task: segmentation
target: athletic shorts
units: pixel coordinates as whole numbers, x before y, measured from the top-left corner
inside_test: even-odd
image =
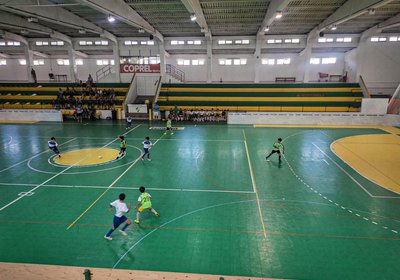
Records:
[[[152,210],[152,209],[151,205],[150,207],[145,207],[141,206],[138,208],[138,212],[141,212],[145,210]]]
[[[59,152],[58,148],[56,147],[49,147],[49,149],[58,154]]]
[[[144,153],[147,154],[149,153],[149,148],[144,148]]]
[[[278,153],[279,156],[281,154],[280,150],[272,150],[271,154],[272,152],[272,154],[277,153]]]
[[[126,148],[125,147],[121,147],[120,150],[121,152],[125,152]]]
[[[113,223],[115,229],[119,227],[119,225],[120,225],[128,220],[129,219],[125,216],[120,217],[114,216]]]

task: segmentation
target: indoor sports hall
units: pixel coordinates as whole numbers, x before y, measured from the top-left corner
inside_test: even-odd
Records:
[[[165,280],[356,279],[398,279],[400,271],[400,1],[366,0],[108,0],[14,0],[0,3],[0,279],[106,279]]]

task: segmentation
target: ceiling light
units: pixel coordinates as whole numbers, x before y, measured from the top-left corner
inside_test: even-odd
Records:
[[[277,11],[275,17],[277,19],[283,18],[282,17],[283,15],[281,11]]]
[[[264,32],[268,32],[270,30],[269,26],[267,26],[264,28]]]
[[[145,31],[141,28],[137,31],[140,33],[144,33]]]
[[[372,8],[368,10],[369,15],[374,15],[376,11],[374,8]]]
[[[334,24],[331,28],[331,30],[336,30],[337,28],[336,24],[335,26]]]
[[[79,34],[86,34],[86,30],[84,29],[80,29],[78,30]]]
[[[110,14],[107,18],[108,22],[109,22],[111,23],[115,21],[115,18],[111,15]]]
[[[193,21],[196,21],[197,19],[197,18],[195,14],[191,14],[190,18],[192,22]]]

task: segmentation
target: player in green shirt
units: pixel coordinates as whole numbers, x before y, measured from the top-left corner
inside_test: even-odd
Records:
[[[137,224],[139,224],[140,220],[140,213],[144,210],[150,210],[153,214],[154,212],[155,216],[159,217],[160,215],[156,210],[152,208],[151,196],[149,193],[145,192],[145,187],[141,186],[139,189],[139,190],[141,193],[141,195],[139,196],[137,205],[135,207],[136,210],[138,208],[136,216],[136,220],[134,222]]]
[[[167,131],[170,131],[170,135],[171,135],[175,134],[172,132],[172,121],[170,116],[169,116],[166,123],[166,132],[163,134],[167,134]]]
[[[126,148],[126,143],[124,139],[124,136],[119,136],[120,142],[120,151],[116,159],[118,159],[125,154]]]
[[[273,144],[273,148],[271,152],[266,158],[267,162],[268,161],[270,160],[268,159],[272,154],[277,153],[279,157],[279,162],[281,162],[281,151],[283,155],[285,151],[284,145],[280,142],[282,142],[282,139],[280,138],[278,138],[276,142]]]

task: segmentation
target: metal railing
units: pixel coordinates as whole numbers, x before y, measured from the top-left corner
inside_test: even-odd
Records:
[[[96,82],[99,82],[100,80],[101,79],[111,74],[111,73],[115,73],[115,66],[113,65],[106,65],[97,71],[96,72]]]
[[[360,82],[359,83],[361,88],[364,95],[364,98],[371,98],[371,96],[368,89],[362,76],[360,74],[359,79]]]
[[[180,81],[180,82],[184,82],[185,80],[185,72],[177,68],[173,65],[169,64],[166,64],[166,74],[167,74]]]

